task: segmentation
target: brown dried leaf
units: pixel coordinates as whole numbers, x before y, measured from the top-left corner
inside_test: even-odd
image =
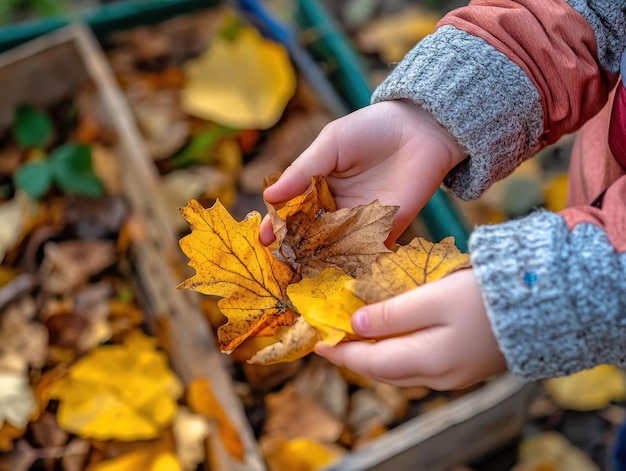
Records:
[[[334,416],[323,407],[311,396],[299,393],[292,384],[288,384],[280,392],[268,394],[265,399],[267,410],[267,419],[265,424],[264,433],[270,436],[281,436],[287,439],[300,438],[306,438],[316,441],[327,443],[334,443],[340,436],[345,425],[340,420]]]
[[[44,288],[48,292],[58,294],[65,294],[86,283],[90,277],[115,263],[117,259],[115,242],[103,240],[70,240],[57,243],[48,242],[44,248],[45,255],[41,267],[41,271]]]
[[[21,371],[25,370],[27,364],[37,368],[43,367],[47,350],[48,336],[47,330],[41,323],[32,321],[37,309],[36,303],[31,297],[25,296],[9,305],[0,316],[0,368]]]
[[[274,212],[268,205],[281,255],[306,277],[313,277],[326,268],[337,267],[354,277],[361,276],[370,271],[370,266],[380,254],[390,252],[383,243],[393,227],[393,219],[398,210],[396,206],[382,206],[378,201],[352,208],[333,209],[335,205],[325,180],[319,176],[313,178],[311,187],[306,193],[293,199]]]

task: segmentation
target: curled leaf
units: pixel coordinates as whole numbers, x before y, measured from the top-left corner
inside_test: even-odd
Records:
[[[383,206],[377,200],[365,205],[335,210],[336,205],[325,181],[322,176],[315,176],[307,193],[294,198],[278,209],[268,208],[281,254],[291,265],[305,277],[313,277],[325,268],[338,267],[355,277],[368,273],[371,265],[379,254],[390,252],[384,243],[393,226],[393,219],[398,210],[397,206]]]
[[[301,316],[292,326],[287,329],[277,342],[267,346],[258,351],[253,357],[248,360],[248,363],[253,364],[269,365],[284,362],[294,361],[303,357],[314,351],[315,344],[319,341],[320,338],[316,330]]]

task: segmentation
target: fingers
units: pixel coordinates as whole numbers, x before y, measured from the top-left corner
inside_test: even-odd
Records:
[[[368,305],[354,313],[352,317],[352,327],[359,336],[370,338],[380,338],[404,334],[440,324],[441,320],[437,303],[429,303],[430,299],[440,291],[434,282],[379,303]]]
[[[443,387],[443,379],[450,371],[445,356],[437,357],[437,337],[442,327],[436,327],[409,336],[386,339],[375,343],[359,342],[348,342],[332,347],[322,344],[316,345],[316,352],[338,366],[346,368],[371,379],[401,386],[414,386],[419,385],[433,387]]]
[[[303,193],[309,186],[314,175],[327,175],[335,169],[337,161],[337,143],[334,129],[335,125],[331,124],[325,127],[315,140],[282,174],[278,180],[264,191],[263,195],[265,200],[270,203],[277,203],[284,202]]]
[[[263,246],[268,246],[273,243],[276,238],[273,229],[271,221],[268,215],[265,215],[261,223],[259,231],[259,240]]]

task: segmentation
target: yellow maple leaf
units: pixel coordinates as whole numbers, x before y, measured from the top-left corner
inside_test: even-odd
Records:
[[[453,237],[448,237],[437,243],[430,242],[418,236],[407,245],[399,247],[394,253],[380,255],[372,266],[372,273],[347,283],[348,288],[369,305],[406,292],[425,283],[439,279],[452,272],[470,266],[469,255],[460,252],[455,246]]]
[[[207,210],[195,200],[190,200],[189,205],[181,209],[181,213],[191,227],[191,233],[180,240],[180,246],[190,260],[189,265],[197,272],[193,277],[183,282],[179,287],[221,297],[218,306],[229,321],[217,330],[221,351],[229,353],[248,337],[262,334],[270,335],[276,327],[292,325],[298,315],[287,304],[286,286],[297,280],[296,275],[288,264],[276,259],[269,248],[262,245],[258,239],[261,217],[258,212],[252,212],[241,222],[236,222],[219,201]]]
[[[111,345],[95,348],[72,366],[67,375],[47,387],[45,392],[50,399],[60,400],[57,418],[60,427],[69,432],[88,438],[103,440],[115,439],[123,441],[146,440],[157,437],[173,420],[177,407],[177,399],[182,393],[182,386],[167,364],[167,357],[161,352],[156,350],[156,340],[144,336],[139,330],[128,334],[125,345]]]
[[[205,53],[198,58],[188,63],[185,71],[187,83],[182,93],[182,107],[189,114],[237,129],[267,129],[273,126],[280,118],[289,100],[296,91],[296,75],[287,51],[282,45],[262,37],[254,27],[243,27],[234,39],[219,37],[214,38]]]
[[[288,287],[287,294],[298,311],[307,322],[316,329],[324,343],[335,345],[344,339],[347,334],[354,334],[351,324],[351,317],[354,312],[366,304],[354,295],[345,285],[353,279],[338,268],[324,269],[316,278],[305,279]]]
[[[238,431],[215,396],[213,389],[208,379],[204,378],[196,378],[189,383],[186,396],[191,411],[204,417],[209,420],[216,422],[220,438],[226,449],[231,456],[241,462],[244,458],[245,454],[245,449]]]
[[[351,326],[351,317],[354,312],[365,304],[344,286],[353,279],[338,268],[327,268],[314,278],[306,278],[287,287],[287,293],[290,300],[302,316],[285,333],[278,342],[260,349],[247,363],[266,365],[297,360],[313,352],[316,343],[320,340],[329,345],[334,346],[348,337],[354,338],[354,332]]]

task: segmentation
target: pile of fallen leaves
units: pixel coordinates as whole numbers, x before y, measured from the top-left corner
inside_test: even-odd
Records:
[[[272,247],[265,247],[258,240],[261,214],[253,211],[241,222],[236,221],[218,201],[208,210],[193,199],[181,212],[191,227],[191,234],[181,239],[180,244],[196,274],[180,286],[220,298],[216,305],[228,321],[217,328],[220,350],[246,362],[244,367],[250,388],[267,393],[263,400],[267,416],[263,422],[260,443],[267,460],[273,470],[293,469],[286,464],[315,459],[316,467],[339,458],[346,450],[360,447],[407,417],[412,401],[426,398],[431,394],[426,388],[399,388],[370,381],[348,371],[339,370],[319,358],[309,356],[318,340],[330,345],[359,339],[349,325],[351,316],[360,306],[384,300],[469,266],[469,256],[458,251],[451,238],[435,244],[418,237],[406,245],[389,250],[385,245],[398,207],[380,205],[378,201],[352,208],[338,209],[323,177],[314,177],[308,191],[279,207],[267,206],[277,240]],[[415,402],[422,411],[446,402],[445,394],[433,401]],[[254,365],[279,365],[285,362],[290,366],[280,369],[254,369]],[[248,400],[254,400],[254,390]]]
[[[331,118],[327,111],[292,64],[287,51],[282,45],[261,36],[257,29],[249,25],[235,12],[227,7],[218,6],[206,10],[176,17],[153,26],[136,28],[113,34],[106,42],[107,57],[129,104],[149,154],[162,176],[162,189],[172,227],[185,232],[186,227],[177,210],[190,199],[196,199],[207,205],[219,198],[226,207],[245,215],[251,200],[258,206],[263,176],[281,171],[308,146]]]
[[[185,386],[176,375],[155,337],[149,335],[133,270],[132,244],[141,240],[141,227],[120,187],[118,157],[115,153],[116,134],[99,120],[96,112],[94,88],[88,85],[73,96],[44,110],[26,105],[16,108],[12,126],[0,135],[0,361],[0,469],[14,471],[33,469],[68,470],[194,470],[206,460],[206,440],[215,425],[219,433],[236,434],[212,395],[210,383],[202,379]],[[232,439],[231,453],[241,458],[242,446]]]

